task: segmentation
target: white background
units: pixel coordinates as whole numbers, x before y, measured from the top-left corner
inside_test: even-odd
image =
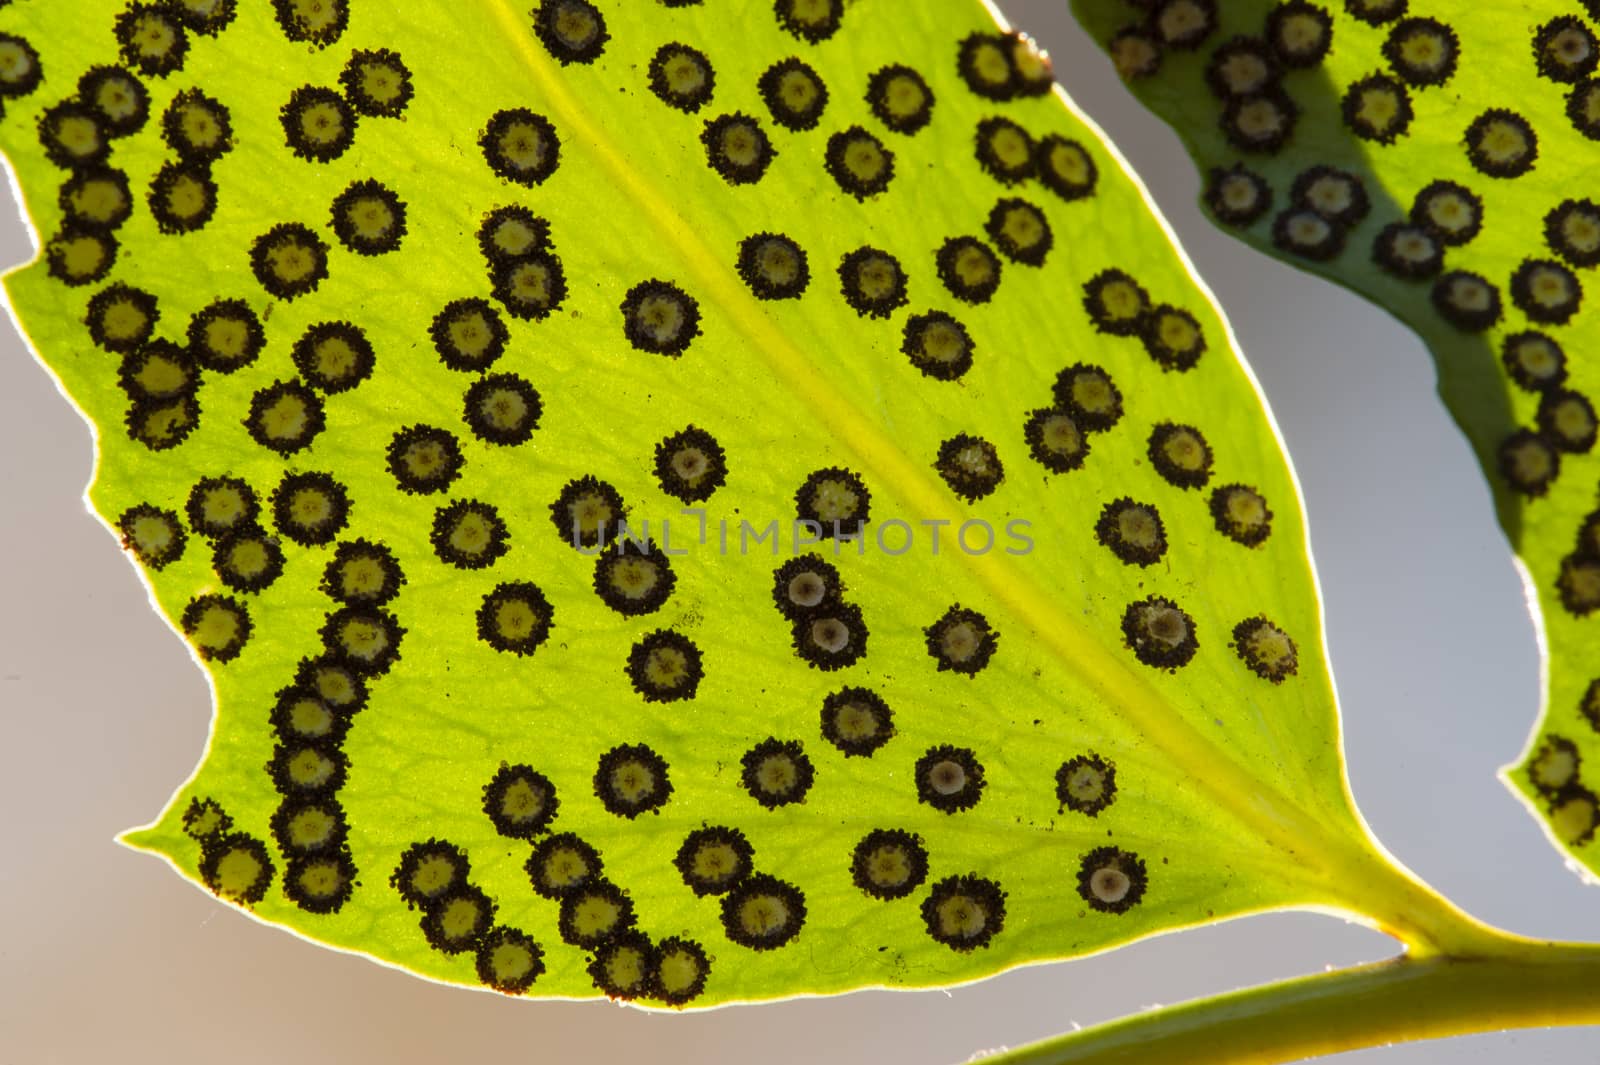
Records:
[[[443,988],[302,943],[252,921],[177,878],[162,863],[115,847],[112,834],[155,813],[201,752],[209,719],[208,690],[179,642],[148,608],[134,571],[80,502],[91,465],[90,436],[8,325],[0,336],[0,803],[6,817],[0,875],[0,1062],[270,1062],[611,1061],[940,1063],[1203,993],[1387,955],[1387,939],[1321,916],[1280,914],[1154,940],[1102,957],[1024,970],[948,993],[873,993],[672,1017],[597,1004],[528,1003]],[[1229,314],[1285,433],[1305,490],[1328,616],[1329,642],[1346,713],[1347,747],[1356,796],[1382,839],[1409,865],[1476,915],[1526,935],[1600,939],[1600,892],[1569,873],[1494,771],[1518,754],[1537,709],[1537,658],[1519,584],[1469,452],[1433,395],[1433,369],[1419,343],[1389,319],[1340,290],[1277,265],[1214,231],[1192,206],[1198,181],[1172,135],[1133,103],[1058,0],[1016,0],[1008,7],[1055,55],[1059,76],[1140,169]],[[1587,1029],[1486,1036],[1343,1055],[1366,1065],[1501,1063],[1591,1065],[1600,1060],[1600,1031]],[[26,260],[30,242],[13,208],[0,221],[5,263]]]

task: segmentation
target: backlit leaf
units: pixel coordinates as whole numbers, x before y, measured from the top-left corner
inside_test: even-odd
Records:
[[[1600,263],[1600,212],[1591,177],[1600,152],[1599,5],[1545,1],[1521,5],[1353,0],[1341,3],[1076,0],[1073,7],[1143,101],[1175,127],[1204,174],[1204,202],[1217,222],[1260,249],[1346,285],[1387,308],[1421,335],[1436,359],[1441,396],[1469,438],[1492,487],[1500,522],[1525,568],[1547,657],[1545,706],[1523,756],[1502,775],[1543,821],[1553,842],[1591,871],[1600,872],[1600,807],[1592,765],[1600,762],[1600,529],[1594,398],[1600,382],[1593,267]]]
[[[1406,935],[1430,904],[1378,854],[1348,802],[1299,501],[1277,438],[1219,317],[1118,158],[1050,86],[1041,58],[973,3],[583,4],[313,2],[133,3],[15,3],[0,13],[5,139],[46,254],[6,282],[27,334],[100,435],[92,502],[142,564],[159,606],[194,646],[217,692],[207,757],[155,822],[124,837],[269,923],[445,981],[557,996],[618,995],[671,1005],[961,981],[1224,916],[1284,906],[1339,907]],[[622,517],[650,548],[605,547]],[[798,520],[846,523],[818,541]]]

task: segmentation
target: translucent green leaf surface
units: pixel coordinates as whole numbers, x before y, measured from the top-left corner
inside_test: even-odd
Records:
[[[1598,5],[1553,2],[1514,5],[1367,1],[1212,4],[1189,0],[1146,4],[1077,0],[1073,7],[1143,101],[1174,126],[1203,171],[1205,204],[1215,220],[1254,246],[1348,286],[1391,311],[1422,335],[1437,363],[1440,394],[1469,438],[1490,482],[1501,524],[1524,566],[1548,661],[1544,710],[1523,755],[1503,772],[1507,782],[1542,819],[1554,843],[1591,871],[1600,871],[1595,839],[1600,813],[1591,766],[1600,753],[1600,510],[1596,510],[1596,340],[1593,267],[1600,262],[1600,211],[1590,177],[1600,152],[1600,80],[1596,80]]]
[[[4,139],[45,254],[6,282],[29,337],[100,438],[92,505],[117,530],[213,681],[218,707],[206,758],[154,823],[124,837],[267,922],[437,979],[535,994],[700,1005],[865,987],[943,985],[1225,916],[1290,905],[1335,908],[1424,940],[1430,899],[1381,857],[1348,801],[1299,500],[1275,433],[1221,320],[1117,156],[1049,84],[1038,57],[975,3],[833,5],[582,3],[349,4],[20,2],[0,12]],[[652,549],[598,548],[623,519]]]

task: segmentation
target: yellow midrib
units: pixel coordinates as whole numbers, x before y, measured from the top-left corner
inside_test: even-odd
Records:
[[[1324,858],[1329,868],[1311,881],[1324,889],[1340,874],[1340,860],[1350,843],[1328,833],[1325,821],[1302,811],[1297,803],[1239,765],[1230,753],[1190,726],[1147,681],[1110,653],[1105,641],[1059,610],[1027,580],[1019,580],[1000,556],[965,556],[987,589],[1096,690],[1106,703],[1133,720],[1148,738],[1188,774],[1189,782],[1283,853],[1285,879]],[[627,161],[573,96],[517,10],[506,0],[487,0],[509,43],[522,55],[546,99],[574,136],[599,158],[616,182],[675,245],[711,300],[732,320],[788,388],[817,411],[882,484],[892,485],[923,517],[948,519],[954,527],[967,517],[953,509],[944,492],[890,440],[877,431],[855,402],[829,385],[794,344],[778,330],[691,225]],[[836,417],[841,409],[857,416]]]

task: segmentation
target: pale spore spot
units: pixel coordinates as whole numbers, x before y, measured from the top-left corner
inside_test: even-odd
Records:
[[[1092,156],[1082,144],[1052,132],[1036,141],[1035,154],[1036,173],[1039,181],[1061,198],[1070,202],[1093,195],[1098,181],[1098,168]]]
[[[967,303],[979,304],[988,302],[998,287],[1001,277],[1001,262],[997,255],[983,242],[972,236],[961,236],[948,239],[936,253],[936,269],[941,281],[952,295]]]
[[[221,582],[232,590],[244,592],[259,592],[268,587],[282,574],[285,560],[283,551],[276,538],[255,527],[239,531],[219,540],[213,547],[213,568]]]
[[[669,557],[648,540],[640,541],[622,537],[600,552],[595,562],[593,584],[594,591],[606,605],[620,614],[631,617],[655,612],[666,603],[675,588],[676,580]]]
[[[939,811],[954,814],[977,805],[984,792],[984,769],[970,748],[942,744],[928,748],[912,770],[912,778],[917,786],[917,800]]]
[[[1248,547],[1256,547],[1265,542],[1270,535],[1273,515],[1264,497],[1252,487],[1241,484],[1229,484],[1216,489],[1210,497],[1210,509],[1217,530],[1229,539]]]
[[[1092,850],[1081,859],[1078,877],[1078,892],[1090,908],[1102,913],[1123,914],[1141,903],[1149,881],[1144,861],[1136,855],[1112,845]]]
[[[957,380],[972,368],[974,345],[970,335],[960,321],[943,311],[930,311],[923,314],[909,316],[904,328],[901,349],[914,366],[926,376],[941,381]]]
[[[533,14],[533,28],[536,36],[555,59],[563,65],[574,63],[589,64],[600,58],[610,37],[604,17],[596,6],[586,0],[541,0]]]
[[[1219,118],[1219,125],[1230,144],[1242,151],[1264,154],[1275,154],[1290,140],[1297,125],[1300,114],[1299,108],[1287,93],[1275,86],[1259,92],[1228,99]]]
[[[1375,263],[1387,273],[1404,280],[1420,280],[1436,276],[1443,269],[1445,248],[1442,242],[1428,228],[1411,223],[1393,222],[1383,227],[1374,238],[1372,256]]]
[[[561,260],[550,250],[542,250],[492,268],[493,294],[508,313],[521,320],[544,320],[560,307],[568,292]]]
[[[1004,480],[1004,469],[994,443],[963,432],[946,440],[941,445],[933,466],[955,494],[970,503],[986,497],[994,492]]]
[[[1502,362],[1511,378],[1519,387],[1531,392],[1541,392],[1559,385],[1567,378],[1566,356],[1560,344],[1547,334],[1536,331],[1521,331],[1506,336],[1501,347]]]
[[[1497,464],[1502,477],[1514,491],[1532,498],[1544,497],[1560,472],[1560,455],[1553,445],[1539,434],[1528,429],[1518,429],[1509,435],[1501,444],[1497,452]]]
[[[1431,290],[1431,300],[1436,311],[1453,326],[1465,332],[1484,332],[1501,318],[1502,306],[1499,291],[1488,280],[1473,272],[1462,270],[1453,270],[1441,275]]]
[[[1216,28],[1218,20],[1217,0],[1158,0],[1149,13],[1148,24],[1164,47],[1185,51],[1197,49]]]
[[[456,437],[445,429],[423,425],[411,425],[398,430],[393,436],[386,450],[387,469],[394,478],[400,490],[408,494],[430,494],[445,491],[459,476],[466,460]]]
[[[102,166],[77,167],[60,187],[57,200],[66,222],[83,229],[113,231],[121,227],[133,213],[134,201],[127,175],[122,171]]]
[[[463,885],[449,891],[426,910],[420,922],[423,933],[432,948],[445,954],[475,953],[492,927],[497,908],[494,902],[478,887]]]
[[[1571,15],[1563,15],[1546,22],[1535,32],[1532,42],[1532,49],[1540,76],[1561,83],[1574,83],[1592,75],[1600,61],[1600,43],[1591,29],[1580,19]]]
[[[280,223],[256,240],[251,247],[250,256],[252,271],[261,285],[270,295],[283,300],[292,300],[316,290],[320,283],[328,277],[328,246],[312,229],[300,223]]]
[[[1382,53],[1397,76],[1412,87],[1426,87],[1442,85],[1452,77],[1458,65],[1460,48],[1458,35],[1449,25],[1430,17],[1409,17],[1398,22],[1391,29],[1382,47]]]
[[[1561,263],[1546,259],[1525,259],[1512,274],[1509,287],[1513,303],[1533,322],[1546,325],[1564,325],[1578,312],[1583,296],[1582,285],[1571,269]]]
[[[1577,782],[1582,762],[1577,746],[1572,741],[1552,734],[1546,738],[1539,749],[1528,762],[1527,771],[1529,781],[1537,790],[1548,798],[1553,797],[1567,787]]]
[[[1117,790],[1115,766],[1097,754],[1092,752],[1072,757],[1061,765],[1055,774],[1056,796],[1061,809],[1094,817],[1114,802]]]
[[[864,201],[885,191],[893,178],[895,170],[894,154],[876,136],[859,126],[852,126],[831,136],[827,143],[824,161],[825,169],[843,191],[860,201]]]
[[[470,868],[467,856],[460,848],[446,841],[431,839],[408,847],[390,878],[391,884],[412,909],[431,910],[452,893],[466,886]]]
[[[198,231],[210,221],[217,207],[218,187],[206,166],[182,163],[168,163],[158,171],[150,186],[147,201],[152,216],[160,232],[167,235],[176,235]]]
[[[125,68],[100,64],[90,68],[78,81],[78,98],[95,111],[107,136],[114,138],[131,135],[143,127],[149,116],[150,94],[141,81]],[[4,55],[10,50],[0,38],[0,67],[4,67]],[[4,88],[6,77],[0,68],[0,91]]]
[[[163,77],[182,69],[189,47],[187,32],[180,18],[166,4],[132,3],[115,19],[114,32],[123,60],[147,76]]]
[[[1077,428],[1085,432],[1099,432],[1109,430],[1121,419],[1123,412],[1122,395],[1109,374],[1097,365],[1078,363],[1064,369],[1058,373],[1053,389],[1057,407],[1069,414]]]
[[[1126,565],[1147,566],[1159,561],[1168,548],[1165,527],[1155,506],[1124,497],[1105,505],[1095,526],[1096,539]]]
[[[277,382],[256,392],[251,399],[249,411],[243,423],[251,437],[263,447],[285,456],[307,449],[326,426],[323,399],[298,379]]]
[[[1556,587],[1563,607],[1575,617],[1586,617],[1600,610],[1600,556],[1575,552],[1562,559]]]
[[[412,75],[399,54],[389,49],[355,50],[340,74],[340,82],[347,100],[360,114],[371,117],[400,117],[414,95]]]
[[[769,738],[747,750],[741,758],[741,783],[750,796],[764,808],[771,809],[803,802],[814,781],[815,770],[800,741]]]
[[[534,848],[524,867],[535,892],[546,899],[559,900],[594,885],[603,872],[603,862],[595,848],[572,833],[560,833],[544,837]]]
[[[678,1006],[687,1004],[702,993],[711,972],[711,959],[703,947],[697,942],[679,937],[669,937],[657,943],[657,960],[655,996],[667,1005]]]
[[[871,493],[860,476],[852,471],[838,467],[828,467],[811,473],[795,494],[797,518],[801,521],[814,523],[821,538],[848,539],[860,535],[870,518]]]
[[[350,14],[348,0],[273,0],[275,15],[283,34],[291,41],[306,42],[321,48],[337,41],[347,27]]]
[[[654,457],[655,475],[664,492],[685,503],[702,502],[727,482],[728,468],[725,451],[710,433],[692,425],[665,438],[656,445]]]
[[[264,898],[276,871],[264,842],[244,833],[223,831],[202,841],[199,875],[206,886],[220,897],[244,906],[252,906]]]
[[[1035,143],[1023,127],[1003,116],[992,116],[979,121],[975,133],[975,152],[979,167],[1002,184],[1013,185],[1027,181],[1036,175]]]
[[[1544,220],[1544,233],[1547,245],[1566,262],[1574,267],[1585,268],[1600,265],[1600,204],[1588,199],[1566,199],[1547,213]]]
[[[756,298],[767,300],[794,299],[803,294],[809,282],[810,276],[806,253],[795,241],[785,235],[761,231],[741,241],[736,269]]]
[[[725,894],[753,872],[754,849],[745,834],[737,829],[720,826],[709,826],[690,832],[676,853],[673,862],[684,882],[697,896]]]
[[[358,115],[341,94],[329,88],[307,85],[294,90],[279,114],[288,148],[298,157],[309,161],[325,163],[339,158],[353,145],[358,122]]]
[[[394,598],[407,580],[392,550],[382,543],[364,539],[356,539],[340,543],[324,569],[320,587],[330,598],[347,605],[381,606]]]
[[[681,42],[671,42],[660,47],[649,64],[648,75],[651,92],[670,107],[693,114],[711,100],[715,89],[715,72],[707,56],[701,51]]]
[[[373,256],[397,250],[407,232],[405,205],[396,192],[372,178],[353,183],[335,198],[331,206],[332,224],[336,235],[345,248],[364,256]]]
[[[480,982],[509,996],[527,991],[545,970],[543,951],[537,942],[521,931],[497,925],[484,935],[476,950],[475,966]]]
[[[1024,439],[1028,444],[1031,456],[1048,470],[1055,473],[1065,473],[1080,467],[1087,458],[1090,446],[1085,430],[1080,428],[1070,412],[1059,407],[1037,409],[1029,413],[1024,425]]]
[[[558,930],[563,940],[574,946],[591,950],[633,927],[636,919],[634,905],[626,892],[611,882],[598,878],[561,896]]]
[[[1291,207],[1279,213],[1274,220],[1272,235],[1274,245],[1281,250],[1312,261],[1324,262],[1337,258],[1345,248],[1347,230],[1342,225],[1330,221],[1315,210]]]
[[[231,112],[219,101],[198,89],[188,89],[176,95],[163,113],[161,122],[164,141],[184,160],[196,163],[212,162],[220,158],[234,146]]]
[[[1124,611],[1121,626],[1126,645],[1143,664],[1170,672],[1189,663],[1198,649],[1198,641],[1193,618],[1173,601],[1164,597],[1154,596],[1131,604]]]
[[[621,534],[626,507],[616,487],[591,475],[587,475],[567,483],[550,508],[552,521],[561,539],[575,548],[592,548],[610,543]]]
[[[441,361],[450,369],[468,373],[486,370],[503,354],[510,335],[501,317],[487,301],[479,298],[465,298],[451,301],[435,317],[430,326],[430,336]]]
[[[282,882],[284,895],[302,910],[315,914],[328,914],[338,912],[353,893],[357,870],[347,850],[332,854],[307,857],[292,855],[288,859]]]
[[[514,108],[498,111],[491,117],[478,141],[482,153],[491,170],[499,176],[516,184],[531,188],[547,180],[558,168],[560,161],[560,139],[554,126],[547,118],[526,108]]]
[[[921,906],[921,914],[928,932],[934,940],[962,953],[985,947],[1003,930],[1006,914],[1006,894],[995,881],[970,874],[945,878],[934,885]]]
[[[266,344],[265,331],[260,319],[242,299],[219,299],[198,311],[189,322],[186,334],[190,354],[205,369],[226,374],[252,364]]]
[[[555,787],[548,777],[529,766],[502,763],[500,769],[483,789],[482,808],[501,836],[516,839],[530,839],[546,830],[557,814],[560,804]]]
[[[8,33],[0,33],[0,97],[17,98],[31,94],[43,80],[43,70],[37,50],[24,38]]]
[[[1474,119],[1464,133],[1468,159],[1475,169],[1491,177],[1500,178],[1514,178],[1526,173],[1535,165],[1538,153],[1538,140],[1534,128],[1526,118],[1506,108],[1490,108]]]
[[[1214,167],[1209,173],[1204,198],[1207,206],[1218,220],[1229,226],[1250,226],[1270,211],[1273,200],[1272,190],[1264,177],[1239,162],[1228,168]]]
[[[700,331],[700,315],[698,302],[674,284],[657,279],[650,279],[635,285],[628,291],[620,307],[624,334],[631,344],[640,351],[672,357],[683,354]]]
[[[596,988],[613,1000],[633,1000],[653,994],[656,981],[657,954],[655,946],[647,936],[635,929],[620,932],[596,946],[587,970]]]
[[[832,603],[807,616],[794,619],[791,630],[791,639],[795,653],[813,667],[825,671],[833,671],[853,664],[865,656],[869,633],[859,606],[848,603]]]
[[[851,876],[856,887],[872,898],[886,900],[903,898],[914,893],[926,879],[929,867],[928,851],[921,838],[907,831],[896,829],[875,829],[862,838],[852,850],[850,865]]]
[[[987,217],[985,230],[1001,254],[1015,262],[1031,266],[1042,266],[1054,242],[1053,233],[1043,212],[1036,206],[1019,198],[1004,198],[997,202]]]
[[[202,843],[228,832],[232,826],[232,819],[214,799],[206,798],[192,797],[182,817],[183,830],[190,838]]]
[[[770,139],[755,118],[740,112],[733,112],[708,120],[705,124],[700,137],[706,152],[707,164],[729,184],[737,186],[759,182],[778,153]]]
[[[208,661],[228,663],[239,655],[252,634],[252,623],[247,609],[235,599],[223,595],[207,594],[193,598],[181,614],[180,625],[198,655]]]
[[[805,898],[800,889],[771,875],[756,873],[746,878],[722,898],[721,915],[724,932],[730,941],[740,946],[759,951],[775,949],[793,941],[803,928],[807,914]]]
[[[1275,54],[1260,37],[1236,36],[1220,45],[1212,52],[1204,71],[1205,79],[1213,94],[1223,100],[1248,95],[1265,90],[1279,83],[1283,72]]]
[[[687,637],[669,630],[658,630],[644,636],[632,646],[625,669],[635,691],[647,702],[671,702],[694,698],[704,673],[700,649]]]
[[[895,735],[893,712],[880,695],[865,688],[847,687],[825,696],[821,713],[821,734],[846,756],[871,756]]]
[[[817,126],[828,102],[829,94],[825,84],[816,70],[795,56],[771,65],[759,78],[757,87],[774,121],[779,125],[796,132],[813,129]]]
[[[892,131],[904,134],[913,134],[924,128],[930,120],[935,99],[931,89],[922,75],[912,68],[901,64],[894,64],[877,69],[869,78],[865,99],[876,118]]]
[[[271,505],[274,523],[279,532],[301,546],[314,547],[330,543],[346,526],[351,505],[347,488],[325,471],[305,471],[286,474],[272,494]]]
[[[1257,616],[1242,621],[1233,628],[1231,645],[1245,665],[1259,676],[1275,684],[1280,684],[1288,677],[1295,674],[1298,668],[1298,651],[1295,641],[1279,627],[1264,616]]]
[[[124,549],[131,551],[143,565],[152,570],[159,570],[182,557],[187,541],[187,536],[175,512],[146,503],[136,505],[125,510],[116,521]]]
[[[546,642],[553,626],[553,607],[540,588],[527,580],[501,583],[485,596],[476,614],[477,633],[480,640],[496,650],[523,656],[530,655]]]
[[[47,109],[38,120],[38,136],[47,158],[60,169],[72,170],[104,164],[111,148],[110,138],[97,113],[86,104],[70,98]]]
[[[838,604],[843,594],[843,585],[837,568],[816,555],[808,554],[791,558],[778,567],[773,573],[773,597],[775,605],[782,615],[792,621],[812,618]]]
[[[845,0],[774,0],[774,9],[778,23],[784,30],[796,37],[811,44],[817,44],[832,37],[840,28],[845,8]]]
[[[337,394],[349,391],[370,377],[375,366],[375,353],[363,330],[348,321],[318,322],[308,327],[291,349],[291,358],[300,374],[312,387],[326,394]]]
[[[957,604],[952,606],[934,623],[923,630],[928,654],[936,660],[938,671],[949,671],[971,677],[983,670],[998,649],[999,634],[982,614]]]
[[[1147,454],[1153,466],[1163,479],[1178,488],[1203,488],[1209,480],[1213,461],[1213,452],[1200,430],[1191,426],[1162,422],[1153,427],[1147,447]]]
[[[1583,394],[1565,388],[1552,388],[1542,392],[1536,417],[1537,423],[1544,438],[1556,448],[1569,454],[1585,454],[1594,448],[1597,432],[1596,412],[1590,400]]]
[[[509,531],[497,508],[487,502],[466,499],[455,501],[437,509],[432,523],[430,541],[439,560],[457,568],[471,570],[490,567],[509,551]]]

